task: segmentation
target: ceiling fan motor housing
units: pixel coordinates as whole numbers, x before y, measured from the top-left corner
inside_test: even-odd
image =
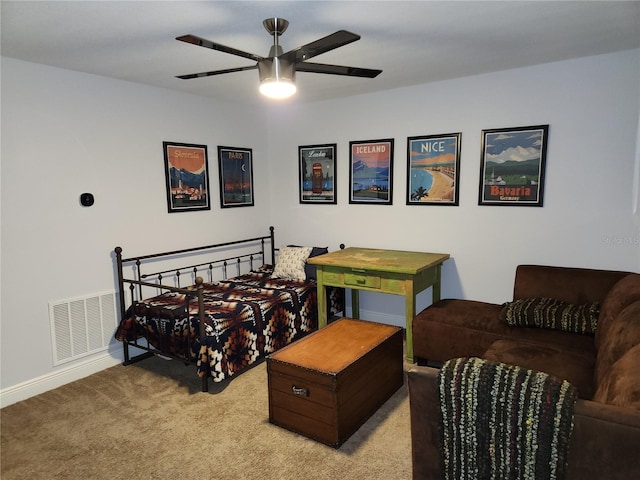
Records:
[[[295,71],[294,64],[284,59],[281,59],[276,56],[274,57],[264,58],[258,62],[259,77],[261,82],[268,81],[280,81],[284,80],[293,83],[295,82]]]
[[[279,36],[284,33],[287,29],[289,22],[282,18],[275,17],[275,18],[264,19],[263,24],[264,28],[268,31],[271,36],[275,34]]]

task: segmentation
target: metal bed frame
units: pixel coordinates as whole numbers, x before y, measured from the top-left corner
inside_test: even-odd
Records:
[[[198,298],[199,335],[202,345],[205,340],[203,289],[202,285],[205,277],[210,282],[215,280],[218,272],[222,279],[228,279],[228,269],[235,267],[236,274],[241,275],[243,268],[251,271],[260,259],[260,265],[266,264],[266,253],[270,252],[271,265],[275,265],[274,227],[270,226],[268,235],[210,245],[126,258],[121,255],[123,250],[119,245],[114,249],[117,265],[118,287],[120,310],[120,322],[126,317],[127,305],[134,306],[149,296],[148,292],[162,293],[173,292],[185,295],[185,306],[187,310],[191,299]],[[157,354],[182,360],[189,364],[197,364],[197,355],[192,357],[188,345],[189,339],[185,337],[185,351],[189,353],[189,358],[176,357],[154,347],[143,337],[128,341],[123,341],[124,365],[128,365]],[[197,263],[175,267],[171,264],[198,258]],[[187,288],[180,285],[186,275],[195,287]],[[208,391],[208,377],[202,377],[202,392]],[[143,353],[131,356],[130,347],[139,348]],[[132,278],[125,277],[125,272],[131,270]]]

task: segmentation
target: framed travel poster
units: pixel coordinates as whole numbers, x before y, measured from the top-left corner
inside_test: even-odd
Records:
[[[336,144],[326,144],[322,145],[299,146],[299,199],[301,204],[336,204],[336,169],[335,165],[336,157]]]
[[[210,210],[207,146],[173,142],[163,142],[165,175],[166,179],[166,191],[169,213],[187,211]]]
[[[407,182],[406,205],[446,205],[457,206],[459,202],[459,176],[461,133],[453,133],[451,134],[411,137],[407,138]]]
[[[482,130],[482,141],[479,198],[479,205],[496,205],[543,206],[543,195],[548,131],[549,125],[487,130]]]
[[[350,141],[349,198],[349,204],[378,204],[392,205],[393,167],[393,139],[381,139],[383,140]]]
[[[254,205],[252,158],[252,149],[218,146],[219,173],[220,185],[220,194],[221,208],[252,206]]]

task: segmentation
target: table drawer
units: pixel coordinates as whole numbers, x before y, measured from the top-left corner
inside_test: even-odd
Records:
[[[343,285],[344,281],[344,277],[342,273],[329,272],[325,271],[323,274],[323,281],[328,284],[332,285],[339,286]]]
[[[380,277],[357,273],[344,273],[344,284],[362,287],[373,288],[379,289],[381,285],[381,281]]]

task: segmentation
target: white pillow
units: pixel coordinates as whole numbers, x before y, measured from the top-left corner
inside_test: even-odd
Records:
[[[312,247],[280,247],[278,257],[272,276],[272,277],[293,280],[300,280],[302,281],[306,279],[305,268],[304,270],[305,264],[312,250]]]

